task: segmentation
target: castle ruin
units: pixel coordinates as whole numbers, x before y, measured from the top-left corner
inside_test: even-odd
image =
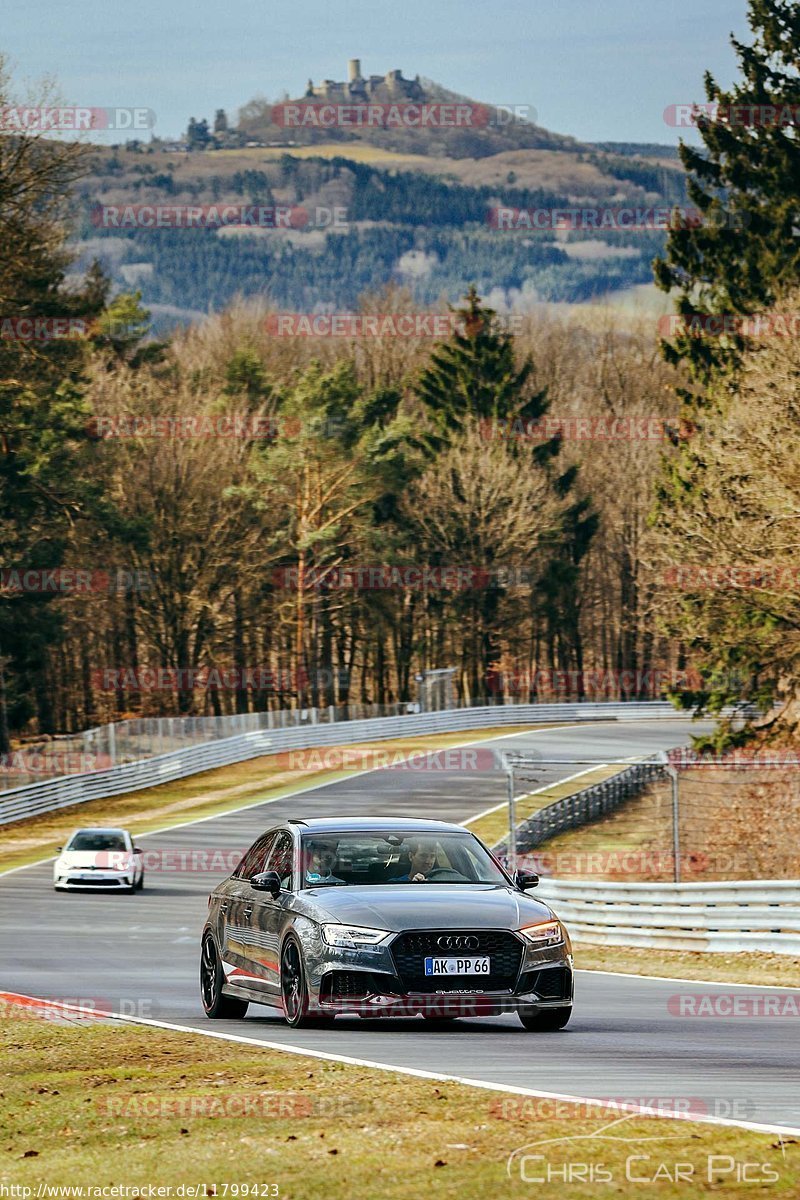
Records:
[[[306,99],[322,99],[327,101],[348,102],[419,100],[424,99],[424,92],[418,74],[414,80],[404,79],[401,70],[390,70],[385,76],[375,75],[365,78],[361,76],[361,65],[359,59],[350,59],[348,65],[348,82],[324,80],[317,86],[309,79],[305,95]]]

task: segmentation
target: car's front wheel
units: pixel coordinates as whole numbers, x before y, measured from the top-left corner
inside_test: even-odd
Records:
[[[310,1006],[304,962],[299,945],[293,938],[289,938],[284,944],[281,956],[280,980],[282,1003],[285,1019],[291,1027],[329,1026],[334,1019],[328,1016],[309,1013]]]
[[[526,1030],[537,1032],[553,1032],[563,1029],[569,1021],[572,1013],[572,1005],[552,1009],[533,1012],[518,1011],[519,1019]]]
[[[223,993],[224,976],[220,959],[213,937],[207,932],[202,943],[200,974],[201,997],[206,1016],[212,1019],[227,1019],[244,1017],[248,1009],[248,1001],[228,996]]]

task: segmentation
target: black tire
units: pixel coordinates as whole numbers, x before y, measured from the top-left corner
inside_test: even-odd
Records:
[[[221,963],[213,937],[209,932],[203,937],[200,968],[200,982],[201,998],[206,1016],[210,1019],[232,1019],[244,1017],[248,1009],[248,1001],[225,995],[222,990],[224,979]]]
[[[144,873],[143,871],[138,882],[136,885],[136,891],[142,891],[144,886]]]
[[[563,1029],[569,1021],[572,1014],[572,1005],[527,1014],[520,1010],[518,1012],[519,1019],[526,1030],[537,1032],[553,1032]]]
[[[293,1028],[329,1027],[333,1022],[333,1017],[326,1014],[310,1014],[309,1009],[309,1000],[305,969],[301,950],[295,939],[290,937],[284,943],[281,955],[280,979],[282,1004],[285,1021]]]

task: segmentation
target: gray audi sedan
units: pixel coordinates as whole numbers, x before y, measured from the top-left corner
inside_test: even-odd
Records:
[[[202,939],[200,976],[202,1003],[209,1018],[243,1017],[251,1002],[280,1009],[291,1026],[328,1024],[338,1014],[378,1017],[418,1015],[444,1025],[459,1017],[492,1016],[513,1010],[528,1031],[556,1031],[566,1026],[572,1010],[573,976],[571,945],[566,929],[548,906],[529,895],[539,877],[520,871],[513,880],[478,838],[462,826],[431,820],[353,817],[288,821],[267,831],[253,844],[229,879],[213,889]]]

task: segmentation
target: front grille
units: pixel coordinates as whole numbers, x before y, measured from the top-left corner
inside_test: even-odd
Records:
[[[487,975],[424,976],[424,957],[456,957],[459,952],[445,950],[437,944],[438,938],[454,931],[439,930],[408,932],[398,936],[390,948],[397,971],[405,991],[413,992],[474,991],[480,992],[510,989],[514,987],[519,971],[523,950],[520,942],[511,932],[491,930],[458,930],[457,935],[475,937],[478,946],[460,952],[472,956],[485,955],[490,957],[491,973]]]
[[[68,881],[74,886],[80,887],[103,886],[120,886],[120,880],[113,878],[102,878],[97,878],[81,879],[77,880],[73,879]]]

